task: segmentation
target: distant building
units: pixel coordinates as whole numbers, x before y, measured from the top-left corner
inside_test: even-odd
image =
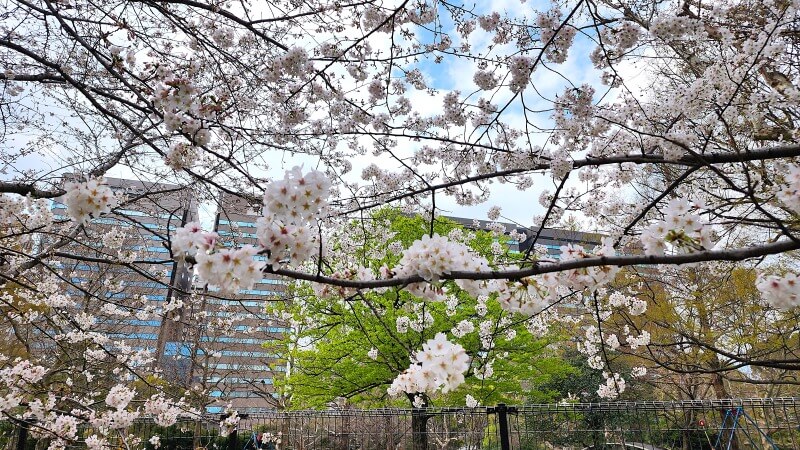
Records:
[[[500,225],[504,226],[506,234],[514,231],[518,234],[526,237],[521,241],[509,239],[507,243],[510,251],[525,253],[534,244],[543,246],[547,251],[549,256],[555,259],[560,258],[560,247],[569,244],[578,244],[589,250],[601,244],[604,234],[549,228],[540,229],[523,227],[516,224],[500,222]],[[470,229],[489,230],[492,224],[498,222],[446,216],[446,218],[454,221]]]
[[[205,408],[210,412],[220,412],[229,404],[242,413],[275,408],[273,385],[274,374],[285,371],[285,363],[261,345],[282,335],[287,329],[263,313],[265,300],[284,290],[283,282],[270,277],[234,298],[218,296],[213,289],[198,292],[190,269],[185,263],[172,261],[167,245],[168,236],[185,223],[198,220],[197,202],[191,192],[176,185],[112,178],[105,179],[116,195],[127,199],[110,214],[92,220],[85,228],[84,235],[68,248],[73,254],[104,258],[136,258],[135,268],[91,262],[62,260],[59,264],[70,294],[81,299],[80,308],[100,317],[98,328],[123,345],[153,351],[156,356],[156,366],[166,379],[187,387],[202,386],[212,402]],[[214,225],[223,245],[254,243],[256,216],[229,197],[224,197]],[[109,302],[131,313],[125,317],[104,313],[102,307]],[[52,212],[60,219],[67,219],[65,205],[55,201]],[[164,312],[164,305],[183,302],[183,306]],[[118,246],[109,247],[110,236],[120,236]],[[186,292],[195,291],[196,297],[189,301]]]
[[[288,330],[283,322],[277,318],[264,314],[265,301],[283,301],[282,295],[286,290],[285,281],[275,276],[265,275],[252,289],[240,291],[233,299],[211,301],[226,304],[234,304],[248,312],[241,322],[241,329],[227,338],[236,347],[230,354],[219,359],[219,364],[228,365],[237,369],[238,375],[224,383],[227,390],[219,389],[220,401],[225,404],[231,403],[236,410],[242,412],[251,412],[266,408],[274,408],[275,404],[273,384],[275,377],[283,376],[287,367],[285,361],[269,349],[270,340],[281,339]],[[256,230],[256,221],[261,215],[261,203],[222,193],[216,217],[214,229],[219,235],[223,245],[237,247],[248,244],[257,245]]]
[[[123,202],[112,213],[99,218],[92,219],[68,250],[74,254],[105,259],[136,260],[135,269],[119,265],[64,260],[59,264],[68,284],[67,293],[83,298],[80,306],[100,318],[99,328],[115,339],[119,339],[131,347],[155,350],[160,358],[177,348],[172,342],[179,340],[183,333],[182,322],[172,320],[162,321],[159,313],[174,294],[169,287],[182,283],[186,289],[191,287],[188,269],[172,261],[166,244],[169,234],[185,223],[196,219],[197,207],[190,192],[176,185],[114,178],[105,178],[106,182]],[[166,377],[188,377],[187,369],[161,360]],[[128,317],[103,313],[103,307],[107,302],[131,313]],[[53,204],[53,212],[58,219],[67,219],[65,206],[56,200]],[[177,316],[181,311],[174,311],[168,314],[168,319]],[[146,312],[157,312],[145,318]]]

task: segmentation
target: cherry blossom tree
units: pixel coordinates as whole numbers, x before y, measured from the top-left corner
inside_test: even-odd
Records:
[[[65,0],[8,0],[0,13],[2,144],[0,148],[0,283],[10,283],[64,331],[47,336],[58,342],[84,343],[116,360],[119,384],[102,392],[72,390],[66,382],[56,390],[49,382],[54,368],[26,359],[4,361],[0,411],[9,417],[37,419],[37,432],[52,437],[54,449],[76,439],[78,423],[89,422],[99,431],[86,442],[97,449],[142,413],[169,424],[186,405],[159,395],[143,400],[123,382],[142,373],[152,355],[111,344],[94,328],[95,317],[74,317],[67,312],[76,300],[65,294],[59,277],[63,261],[111,264],[135,271],[148,262],[115,256],[91,257],[74,250],[93,221],[134,201],[106,188],[101,177],[115,172],[150,180],[172,180],[209,204],[222,192],[262,202],[257,245],[226,249],[196,223],[164,235],[171,259],[194,265],[199,284],[234,293],[268,273],[348,290],[401,289],[435,303],[441,282],[451,280],[472,296],[487,295],[510,313],[536,316],[569,298],[593,316],[597,327],[580,345],[606,376],[601,395],[614,398],[624,387],[626,374],[617,373],[596,357],[610,344],[603,337],[597,291],[615,279],[620,268],[730,261],[755,266],[800,248],[797,215],[800,205],[798,53],[798,1],[789,0],[656,1],[578,0],[508,4],[497,10],[444,0],[276,2]],[[344,223],[389,203],[433,220],[444,206],[489,204],[494,221],[508,187],[518,189],[520,209],[539,202],[531,230],[557,225],[570,212],[609,237],[597,250],[566,245],[557,260],[530,249],[521,260],[491,263],[462,245],[434,232],[402,249],[400,261],[375,273],[355,265],[347,271],[331,268],[331,241]],[[797,269],[760,273],[758,286],[766,302],[784,309],[798,304]],[[451,382],[469,364],[446,335],[418,351],[454,362],[443,369]],[[30,308],[4,299],[17,321],[31,321]],[[70,219],[55,218],[46,199],[64,201]],[[618,302],[632,313],[642,307],[626,296]]]

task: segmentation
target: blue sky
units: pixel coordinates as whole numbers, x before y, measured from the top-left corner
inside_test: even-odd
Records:
[[[527,107],[535,109],[550,109],[550,101],[569,87],[578,86],[585,83],[594,86],[599,95],[607,89],[599,83],[600,72],[593,68],[588,57],[595,46],[590,38],[578,33],[572,46],[568,60],[562,64],[545,63],[537,68],[531,79],[536,89],[527,88],[523,93]],[[514,187],[497,183],[493,184],[491,200],[479,205],[466,207],[457,205],[455,201],[441,196],[437,200],[437,207],[442,208],[444,214],[485,219],[487,210],[493,206],[500,206],[506,219],[528,226],[532,225],[533,216],[544,212],[537,202],[542,189],[554,190],[554,184],[550,176],[537,176],[534,187],[522,193]],[[463,96],[478,90],[471,77],[478,68],[474,62],[461,58],[445,57],[444,62],[436,64],[430,57],[412,66],[421,70],[425,74],[430,86],[439,91],[434,99],[424,91],[408,92],[414,105],[425,105],[423,112],[432,115],[441,113],[441,100],[445,93],[454,90],[460,90]],[[493,6],[500,14],[509,13],[515,17],[527,16],[528,23],[535,23],[533,10],[538,8],[547,9],[551,7],[550,3],[545,1],[521,3],[517,0],[509,0],[502,2],[480,2],[476,14],[491,14]],[[520,100],[516,99],[509,109],[504,112],[502,120],[514,126],[523,127],[524,120]],[[478,27],[469,38],[473,48],[479,49],[491,39],[491,35]],[[512,95],[506,86],[493,94],[493,104],[504,105]],[[538,125],[547,127],[551,122],[549,112],[528,118]],[[513,44],[506,44],[495,49],[492,54],[501,55],[513,50]],[[453,31],[453,25],[449,18],[441,21],[444,31]],[[543,134],[531,137],[534,144],[543,144],[547,136]],[[417,35],[429,39],[432,33],[422,30]],[[485,93],[479,92],[469,98],[473,103]],[[542,101],[536,90],[548,99]],[[454,38],[454,46],[459,45],[458,41]],[[446,12],[439,17],[449,17]],[[451,36],[457,36],[456,32],[450,32]],[[537,56],[532,53],[526,56]]]

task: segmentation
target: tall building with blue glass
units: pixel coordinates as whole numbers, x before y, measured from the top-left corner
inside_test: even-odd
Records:
[[[63,261],[59,263],[67,292],[82,299],[79,306],[99,317],[98,328],[120,345],[153,351],[156,360],[154,368],[167,380],[185,388],[194,388],[207,412],[220,412],[228,405],[241,412],[275,408],[273,380],[285,371],[285,363],[263,345],[283,334],[287,328],[263,313],[265,301],[283,291],[285,285],[277,279],[266,278],[251,289],[233,298],[196,284],[191,268],[184,263],[171,260],[167,241],[174,230],[188,222],[198,220],[198,208],[193,192],[176,185],[112,178],[106,178],[107,183],[123,201],[111,214],[95,219],[82,231],[83,236],[72,245],[71,252],[99,259],[126,260],[127,264]],[[223,245],[239,245],[253,242],[256,216],[241,208],[241,204],[222,198],[214,225]],[[67,219],[64,205],[54,201],[53,212],[58,217]]]
[[[183,224],[196,218],[197,208],[191,193],[175,185],[114,178],[106,178],[106,182],[121,200],[120,205],[110,214],[95,218],[80,231],[80,236],[70,245],[69,252],[93,258],[85,261],[78,259],[58,262],[66,286],[66,292],[81,299],[79,305],[99,318],[98,327],[110,337],[134,348],[149,349],[162,354],[176,346],[167,345],[170,339],[181,334],[181,320],[164,321],[164,305],[170,302],[177,279],[189,277],[187,268],[172,261],[167,244],[170,233]],[[58,219],[66,219],[66,206],[57,201],[53,205],[53,212]],[[180,374],[168,373],[178,368],[164,368],[165,376],[174,377]],[[98,260],[118,261],[118,264],[101,264]],[[179,312],[170,312],[170,319],[176,318]]]
[[[239,412],[249,412],[279,407],[280,400],[273,388],[274,381],[284,376],[287,368],[285,360],[271,350],[270,342],[281,338],[288,330],[282,321],[265,313],[265,302],[276,301],[285,301],[283,294],[286,288],[285,281],[275,276],[266,275],[249,290],[242,290],[233,298],[208,298],[214,305],[210,310],[232,308],[246,313],[234,333],[228,337],[233,345],[228,354],[224,352],[218,363],[235,370],[239,375],[222,381],[213,395],[218,395],[221,403],[230,404]],[[256,222],[261,215],[262,202],[222,193],[217,211],[214,227],[223,246],[237,247],[248,244],[257,245]]]

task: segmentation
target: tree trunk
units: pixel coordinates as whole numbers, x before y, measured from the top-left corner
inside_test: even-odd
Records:
[[[412,446],[413,450],[428,450],[427,422],[430,416],[426,414],[424,410],[415,408],[412,411],[412,440],[413,444]]]
[[[721,436],[719,442],[725,448],[731,450],[739,450],[737,435],[739,415],[738,410],[730,408],[721,408],[719,412],[722,420],[728,420],[720,430]],[[700,326],[699,333],[700,337],[705,341],[715,343],[714,338],[714,325],[712,321],[713,312],[708,309],[710,307],[703,303],[704,299],[700,297],[696,301],[698,308],[698,322]],[[717,399],[730,399],[730,394],[725,385],[724,379],[720,372],[712,372],[710,375],[712,388]],[[708,361],[709,368],[713,370],[718,370],[722,368],[720,361],[715,355],[711,355]]]

